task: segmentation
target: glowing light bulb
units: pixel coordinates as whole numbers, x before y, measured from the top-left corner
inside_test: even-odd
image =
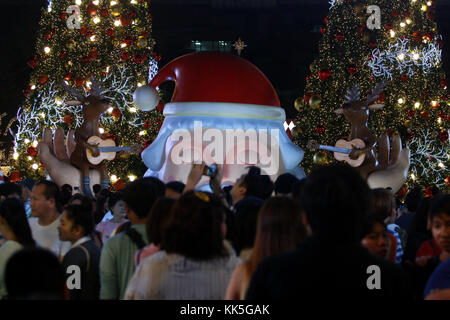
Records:
[[[122,43],[121,46],[121,48],[123,48],[127,47],[127,44],[126,43]]]
[[[139,135],[142,136],[146,134],[147,132],[144,130],[143,130],[139,132]]]
[[[34,140],[32,146],[36,148],[38,144],[38,141],[35,140],[35,142]]]
[[[404,22],[401,22],[400,25],[403,29],[406,25]]]
[[[116,175],[111,175],[110,177],[112,182],[116,182],[118,179]]]
[[[438,165],[440,168],[444,168],[446,166],[441,162],[440,161]]]
[[[413,180],[416,180],[416,177],[412,172],[411,177]]]
[[[142,86],[142,83],[138,83],[137,86],[140,87]]]
[[[33,163],[32,165],[32,169],[35,170],[37,170],[39,166],[37,165],[39,164]]]
[[[396,33],[394,32],[396,31],[390,30],[390,35],[392,38],[395,37]]]
[[[60,106],[61,104],[62,106],[62,100],[58,98],[56,98],[55,101],[56,105]]]
[[[82,1],[81,0],[77,0],[74,2],[78,5],[81,5],[82,3]]]
[[[425,11],[423,12],[427,11],[427,6],[426,5],[422,5],[421,10],[421,11]]]
[[[116,27],[121,26],[121,24],[120,20],[115,20],[114,24]]]
[[[130,3],[133,4],[137,4],[137,1],[135,0],[131,0]]]
[[[102,134],[105,132],[103,128],[99,128],[99,133]]]
[[[431,0],[430,2],[429,0],[427,3],[427,6],[431,6],[432,4]]]
[[[101,21],[99,17],[94,17],[93,22],[95,24],[97,24]]]
[[[133,182],[137,177],[133,175],[129,175],[129,177],[128,175],[129,181]]]
[[[414,53],[413,55],[413,59],[416,60],[420,59],[418,58],[420,57],[418,53]]]
[[[31,162],[32,158],[31,156],[30,156],[28,156],[28,160],[30,160]]]
[[[99,2],[98,0],[94,0],[92,3],[97,6],[98,6]]]
[[[134,107],[130,107],[129,110],[132,114],[133,113],[137,112],[137,109]]]
[[[110,2],[110,5],[113,6],[117,4],[117,2],[113,0],[113,1]]]
[[[398,99],[398,103],[401,104],[405,103],[404,102],[404,100],[405,99],[402,98]]]
[[[88,81],[87,80],[86,85],[89,89],[90,88],[92,84],[92,82]]]
[[[45,113],[41,112],[43,113],[40,113],[40,116],[43,118],[45,118]]]
[[[30,142],[31,141],[27,138],[24,140],[25,144],[29,144]]]
[[[442,120],[440,116],[437,121],[439,125],[440,124],[442,123]]]
[[[109,107],[111,108],[108,108],[107,112],[108,110],[108,113],[112,113],[113,109],[113,107]]]
[[[34,86],[33,84],[31,87],[31,90],[35,90],[36,88],[35,84]]]
[[[108,65],[106,68],[106,73],[108,73],[110,69],[110,67]]]
[[[49,47],[45,47],[44,50],[45,53],[48,54],[52,51],[51,50]]]
[[[417,110],[420,106],[421,105],[420,102],[416,102],[414,105],[414,106]]]
[[[412,20],[408,18],[406,21],[406,22],[408,25],[412,23]]]
[[[91,41],[95,41],[95,35],[93,35],[89,38],[90,40]]]
[[[402,53],[398,55],[398,59],[400,60],[404,60],[405,56],[405,55],[406,54]]]
[[[18,159],[19,155],[17,152],[14,152],[13,155],[13,159],[16,160]]]
[[[438,105],[438,102],[436,101],[432,101],[431,104],[434,108],[435,107]]]

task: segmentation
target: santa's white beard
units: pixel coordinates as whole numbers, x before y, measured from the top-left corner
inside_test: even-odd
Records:
[[[167,116],[157,138],[142,154],[143,161],[149,169],[145,176],[156,176],[164,182],[177,181],[186,182],[193,162],[210,164],[215,163],[223,166],[223,174],[222,185],[232,184],[248,171],[247,167],[253,165],[260,167],[263,174],[268,174],[273,182],[282,173],[289,172],[302,179],[305,175],[299,164],[303,157],[303,151],[292,142],[287,135],[281,122],[272,120],[241,118],[201,116]],[[203,177],[198,186],[209,184],[209,177]],[[240,135],[241,139],[233,138]]]

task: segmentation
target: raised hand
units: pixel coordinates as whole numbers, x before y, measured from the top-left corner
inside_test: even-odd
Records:
[[[73,187],[79,187],[82,191],[81,171],[77,168],[70,164],[69,158],[75,147],[74,134],[73,130],[69,130],[66,143],[64,143],[64,131],[62,128],[58,128],[53,135],[51,130],[48,128],[43,129],[43,139],[38,145],[38,156],[39,158],[46,168],[51,178],[57,185],[61,186],[65,184],[69,184]],[[91,187],[95,184],[100,184],[100,172],[97,170],[90,170],[89,174]]]

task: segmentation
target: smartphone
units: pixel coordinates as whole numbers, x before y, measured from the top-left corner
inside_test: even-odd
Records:
[[[214,164],[210,165],[206,165],[204,169],[203,175],[205,175],[214,178],[217,173],[217,166]]]

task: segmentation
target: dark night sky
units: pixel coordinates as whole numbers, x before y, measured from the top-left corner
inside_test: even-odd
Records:
[[[317,49],[317,44],[320,34],[310,32],[314,27],[321,24],[328,11],[328,0],[278,0],[280,4],[292,3],[289,5],[280,5],[280,8],[271,8],[261,12],[259,9],[219,9],[204,5],[208,0],[152,0],[153,36],[157,42],[156,49],[163,57],[160,67],[183,52],[183,48],[177,46],[183,42],[177,42],[177,35],[182,34],[192,40],[208,37],[212,40],[216,34],[221,37],[214,40],[226,40],[227,32],[230,40],[248,34],[249,44],[247,55],[243,55],[263,70],[278,90],[295,91],[299,96],[303,92],[305,75]],[[11,140],[9,134],[5,136],[3,132],[8,120],[16,115],[18,106],[25,100],[22,91],[28,84],[31,69],[25,64],[33,55],[41,8],[46,6],[47,0],[0,0],[2,15],[0,32],[1,36],[0,83],[0,114],[7,111],[8,117],[0,126],[0,142]],[[439,0],[436,19],[445,44],[443,51],[444,68],[450,75],[450,0]],[[210,22],[217,19],[201,19],[211,14],[222,17],[221,23]],[[280,47],[273,41],[280,35],[284,38]],[[283,32],[282,28],[287,25],[289,19],[290,32]],[[280,97],[283,106],[293,103]],[[249,29],[247,16],[254,25]],[[257,15],[264,16],[264,19],[250,18]],[[252,39],[259,44],[251,48]],[[191,19],[190,14],[196,15],[197,20]],[[291,10],[297,10],[296,15],[291,14]],[[241,23],[235,23],[232,19],[238,19]],[[271,57],[278,57],[275,62]],[[288,116],[292,110],[287,110]],[[265,39],[265,33],[269,38]]]

